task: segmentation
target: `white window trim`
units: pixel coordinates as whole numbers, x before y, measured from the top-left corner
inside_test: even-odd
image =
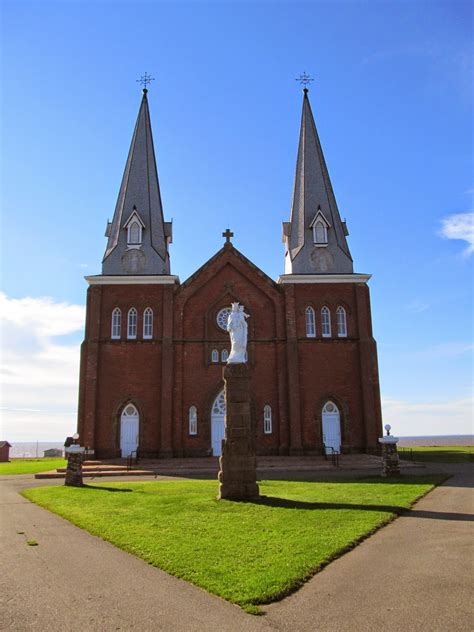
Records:
[[[316,323],[315,310],[310,306],[308,306],[305,311],[305,317],[306,337],[309,338],[316,338]],[[312,321],[312,332],[309,331],[308,322],[308,316],[311,315]]]
[[[313,236],[313,244],[317,247],[328,247],[328,230],[331,226],[319,207],[315,216],[311,222],[309,227],[312,228]],[[318,241],[317,236],[317,227],[318,223],[322,225],[324,230],[324,241]]]
[[[112,312],[111,329],[111,339],[117,340],[121,339],[121,312],[120,308],[116,307]],[[114,333],[115,326],[114,320],[116,314],[118,317],[118,334]]]
[[[322,337],[327,338],[328,338],[332,337],[331,328],[331,313],[329,308],[325,306],[321,310],[321,321]],[[328,323],[329,332],[325,332],[324,318],[323,314],[327,314],[328,318],[327,325]]]
[[[122,227],[127,230],[127,245],[131,248],[135,247],[136,248],[142,245],[143,230],[145,226],[143,222],[135,208],[134,210],[128,219]],[[139,242],[131,242],[131,225],[135,222],[137,222],[139,227]]]
[[[133,307],[129,309],[127,316],[127,339],[131,340],[135,340],[137,337],[138,311]],[[130,318],[133,313],[135,314],[135,333],[134,335],[130,334]]]
[[[338,337],[342,338],[343,337],[347,337],[347,313],[344,307],[340,306],[337,307],[336,314]],[[343,321],[344,329],[342,333],[341,334],[340,327],[339,314],[343,314]]]
[[[144,310],[143,317],[143,339],[148,340],[152,339],[153,337],[153,324],[154,316],[152,308],[148,307]],[[151,333],[146,334],[146,317],[149,313],[151,316],[151,321],[150,325]]]
[[[214,363],[218,363],[219,361],[219,353],[217,349],[212,349],[211,354],[211,362]]]
[[[272,410],[270,405],[266,404],[264,407],[264,412],[263,416],[264,422],[264,434],[272,434]]]
[[[188,427],[189,435],[194,436],[198,434],[198,418],[197,407],[193,405],[189,408],[188,415]]]
[[[229,355],[229,353],[227,349],[223,349],[221,352],[221,361],[222,363],[227,362]]]

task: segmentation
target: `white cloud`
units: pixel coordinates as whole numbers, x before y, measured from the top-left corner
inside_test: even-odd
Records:
[[[420,358],[433,360],[438,359],[458,357],[471,352],[474,350],[474,344],[471,342],[454,341],[454,342],[441,343],[427,347],[423,349],[409,351],[405,355],[411,358]]]
[[[0,309],[2,396],[0,438],[12,441],[51,440],[60,440],[75,430],[78,390],[79,362],[79,343],[61,344],[60,337],[77,333],[78,339],[84,326],[85,310],[83,306],[57,302],[50,298],[35,298],[27,297],[19,299],[10,298],[0,292]]]
[[[406,436],[441,435],[454,434],[470,434],[474,432],[473,423],[474,400],[472,396],[460,399],[429,402],[417,402],[400,400],[389,397],[382,397],[383,422],[392,424],[393,435]]]
[[[470,211],[464,213],[454,214],[447,217],[442,220],[442,226],[440,232],[442,236],[448,239],[454,239],[466,241],[468,243],[468,247],[464,250],[464,254],[467,256],[474,252],[474,212]]]
[[[423,301],[419,299],[416,299],[405,305],[405,309],[410,312],[413,313],[420,313],[430,308],[430,304]]]

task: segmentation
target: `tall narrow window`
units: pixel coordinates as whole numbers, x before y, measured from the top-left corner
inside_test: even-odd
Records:
[[[221,353],[221,361],[223,362],[227,362],[229,355],[229,353],[227,349],[223,349]]]
[[[121,311],[119,308],[115,308],[112,313],[111,336],[112,339],[120,339],[121,335]]]
[[[219,353],[217,349],[213,349],[211,353],[211,361],[214,363],[218,363],[219,361]]]
[[[141,242],[141,228],[138,222],[134,221],[130,224],[129,229],[128,242],[131,244],[140,244]]]
[[[272,432],[272,413],[271,406],[267,404],[267,405],[264,406],[264,433],[267,434],[271,434]]]
[[[194,405],[189,408],[189,434],[192,435],[197,435],[197,409]]]
[[[143,339],[152,339],[153,335],[153,312],[151,308],[146,308],[144,312],[143,319]]]
[[[325,337],[330,337],[331,335],[331,327],[330,312],[329,308],[325,307],[323,307],[321,311],[322,331],[322,336]]]
[[[135,308],[131,308],[128,313],[128,317],[127,338],[130,339],[136,339],[137,335],[137,311]]]
[[[338,337],[347,337],[347,330],[346,313],[345,309],[340,305],[337,309],[337,323]]]
[[[307,307],[305,312],[306,320],[306,337],[316,337],[315,317],[315,313],[313,307]]]

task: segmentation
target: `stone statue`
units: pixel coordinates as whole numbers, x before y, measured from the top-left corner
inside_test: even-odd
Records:
[[[248,328],[246,320],[250,316],[244,312],[244,307],[236,303],[232,303],[232,310],[228,317],[227,326],[227,330],[230,334],[231,342],[231,352],[227,361],[229,363],[245,363],[247,360],[247,346]]]

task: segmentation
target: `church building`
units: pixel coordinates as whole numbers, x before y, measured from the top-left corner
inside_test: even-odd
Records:
[[[282,223],[286,272],[276,280],[269,277],[232,245],[230,229],[225,230],[223,247],[183,283],[172,272],[168,247],[172,240],[172,225],[164,219],[153,141],[147,93],[145,87],[113,217],[106,227],[107,242],[100,275],[86,277],[88,287],[85,338],[81,348],[78,430],[81,444],[93,449],[98,458],[126,457],[137,450],[141,457],[219,456],[224,432],[225,404],[222,373],[231,347],[226,325],[232,302],[239,302],[249,314],[247,360],[251,370],[252,415],[257,455],[310,455],[334,452],[375,452],[382,427],[376,345],[372,332],[368,274],[355,273],[347,240],[348,228],[341,219],[305,87],[290,221]]]

